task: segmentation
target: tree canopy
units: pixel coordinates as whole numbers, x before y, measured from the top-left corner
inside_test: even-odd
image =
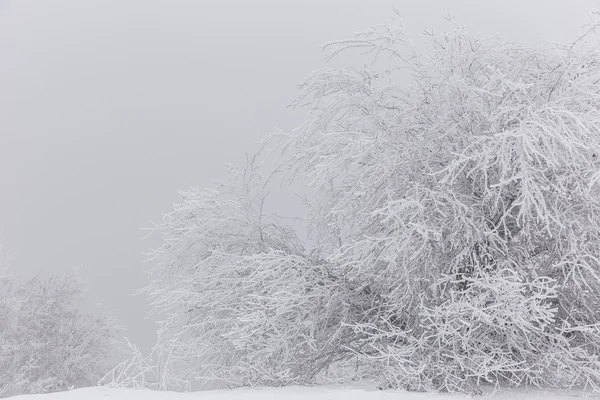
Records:
[[[263,175],[255,166],[234,170],[216,189],[182,191],[182,201],[155,227],[165,241],[152,255],[151,284],[147,289],[157,313],[166,316],[160,328],[161,371],[175,378],[232,385],[276,385],[359,379],[379,380],[383,387],[456,391],[475,390],[479,384],[557,386],[588,385],[598,390],[600,378],[600,51],[586,39],[593,37],[598,15],[595,21],[574,43],[528,45],[470,35],[457,25],[442,34],[427,32],[429,51],[416,51],[400,20],[374,27],[352,38],[323,45],[330,57],[357,49],[368,59],[361,68],[325,69],[312,74],[301,85],[294,106],[309,107],[308,119],[297,131],[273,135],[266,141],[282,154],[276,173]],[[280,177],[284,181],[306,176],[311,193],[306,222],[314,245],[308,246],[263,205],[270,184]]]

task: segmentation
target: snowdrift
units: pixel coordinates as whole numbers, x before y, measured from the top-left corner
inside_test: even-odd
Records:
[[[583,398],[588,399],[600,399],[600,393],[586,393],[582,391],[528,389],[506,390],[495,392],[491,391],[481,396],[473,396],[462,394],[451,394],[417,393],[392,390],[386,391],[381,391],[368,387],[305,387],[261,388],[209,391],[188,393],[162,392],[145,389],[118,389],[102,387],[91,387],[64,392],[36,395],[16,396],[11,399],[30,400],[77,400],[81,399],[90,400],[190,400],[194,399],[211,400],[302,400],[306,399],[317,400],[444,400],[486,399],[501,400],[563,400]]]

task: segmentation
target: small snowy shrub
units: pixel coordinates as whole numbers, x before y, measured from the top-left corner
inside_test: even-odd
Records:
[[[417,390],[470,391],[480,384],[558,386],[587,385],[598,390],[600,379],[600,51],[585,41],[594,34],[595,24],[575,42],[567,45],[545,44],[533,46],[470,36],[458,27],[444,34],[428,33],[430,51],[416,52],[400,22],[375,27],[351,39],[325,44],[331,56],[355,48],[372,57],[363,68],[320,70],[303,82],[295,105],[311,106],[310,118],[294,133],[275,135],[288,177],[308,176],[311,193],[307,222],[315,245],[309,252],[291,230],[263,209],[267,183],[252,167],[215,191],[188,191],[158,227],[165,244],[152,254],[151,284],[148,289],[157,311],[166,315],[160,332],[173,343],[173,373],[233,385],[312,383],[334,371],[341,380],[359,378],[383,380],[382,385]]]
[[[94,386],[110,367],[109,358],[117,347],[115,338],[116,326],[111,317],[97,316],[79,310],[82,286],[76,275],[70,274],[63,277],[36,277],[20,285],[8,278],[3,281],[0,296],[0,397],[24,394],[54,392],[76,387]]]

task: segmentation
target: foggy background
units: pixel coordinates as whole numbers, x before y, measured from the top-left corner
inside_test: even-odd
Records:
[[[318,46],[327,41],[345,38],[372,25],[388,21],[397,7],[409,31],[415,36],[424,29],[446,30],[445,11],[451,13],[468,31],[531,43],[544,39],[563,41],[574,39],[592,9],[600,7],[600,0],[435,1],[335,0],[209,1],[103,0],[0,0],[0,231],[6,251],[17,256],[12,266],[26,279],[42,271],[62,272],[78,266],[87,283],[86,303],[90,306],[100,302],[128,327],[127,336],[145,350],[155,341],[155,326],[144,318],[148,310],[145,298],[131,294],[147,284],[143,252],[159,243],[158,236],[141,242],[142,230],[178,201],[177,191],[192,186],[206,187],[226,171],[225,162],[243,163],[246,152],[254,152],[257,141],[277,127],[287,131],[302,123],[303,112],[286,109],[296,93],[296,85],[312,71],[326,66]]]

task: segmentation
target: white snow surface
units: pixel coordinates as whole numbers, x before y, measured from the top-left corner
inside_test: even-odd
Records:
[[[347,387],[337,386],[303,387],[294,386],[279,388],[253,388],[229,390],[220,390],[184,393],[155,391],[147,389],[124,389],[101,387],[92,387],[57,393],[19,396],[10,399],[31,400],[175,400],[191,400],[195,399],[210,400],[299,400],[303,399],[320,400],[454,400],[479,399],[508,400],[554,400],[585,399],[600,399],[600,393],[586,393],[582,391],[529,389],[511,389],[487,393],[479,396],[459,394],[418,393],[392,390],[382,391],[367,386]]]

